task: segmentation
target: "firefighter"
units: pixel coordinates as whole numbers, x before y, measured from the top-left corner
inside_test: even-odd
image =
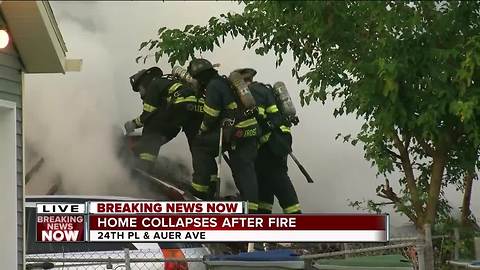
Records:
[[[139,92],[143,103],[143,110],[140,116],[130,121],[126,122],[124,126],[127,133],[128,134],[138,128],[143,127],[142,136],[134,148],[134,152],[137,157],[135,167],[145,171],[151,173],[154,167],[158,152],[161,146],[177,136],[182,128],[185,133],[190,146],[191,142],[198,132],[203,116],[203,104],[204,100],[200,93],[194,91],[190,86],[172,77],[163,76],[163,72],[157,67],[153,67],[147,70],[141,70],[129,78],[134,92]]]
[[[219,152],[220,127],[224,129],[223,143],[229,155],[232,174],[236,186],[239,191],[242,200],[248,201],[248,208],[250,213],[255,213],[258,209],[258,189],[254,164],[257,153],[257,142],[258,126],[255,117],[247,111],[227,78],[220,76],[217,71],[209,61],[204,59],[194,59],[189,64],[188,71],[206,91],[204,110],[204,118],[200,128],[199,135],[192,150],[192,157],[194,173],[192,178],[192,190],[195,195],[206,200],[213,199],[217,180],[215,173],[217,169],[215,158]]]
[[[243,77],[255,99],[258,109],[257,119],[261,130],[261,134],[257,159],[255,164],[259,189],[259,213],[266,214],[271,213],[275,195],[285,214],[296,214],[301,213],[300,205],[297,194],[291,180],[288,175],[287,157],[291,149],[292,138],[290,131],[291,124],[283,117],[276,104],[277,103],[272,87],[252,80],[257,73],[254,69],[248,68],[237,70]]]

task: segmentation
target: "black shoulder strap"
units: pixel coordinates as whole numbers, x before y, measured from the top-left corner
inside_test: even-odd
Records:
[[[173,90],[176,90],[182,85],[180,81],[172,77],[168,74],[157,78],[164,81],[160,83],[161,85],[160,89],[157,89],[161,98],[161,99],[166,100],[176,91],[171,91],[172,87],[176,88]]]
[[[231,89],[231,90],[235,92],[234,88],[232,87],[234,87],[232,83],[228,77],[224,75],[220,76],[219,77],[225,81],[229,86]]]

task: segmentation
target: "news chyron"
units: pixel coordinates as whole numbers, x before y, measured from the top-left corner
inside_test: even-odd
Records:
[[[172,201],[91,201],[84,204],[64,203],[37,203],[36,240],[40,242],[385,242],[389,240],[389,216],[376,214],[272,214],[268,215],[248,214],[246,202],[218,201],[213,202],[201,201],[184,202]]]

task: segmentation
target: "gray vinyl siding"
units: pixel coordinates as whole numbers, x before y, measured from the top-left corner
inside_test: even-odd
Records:
[[[23,182],[23,136],[22,121],[23,117],[22,112],[22,74],[23,66],[19,56],[11,41],[7,48],[0,50],[0,99],[15,102],[17,107],[16,115],[17,117],[17,124],[16,128],[17,134],[17,187],[17,231],[18,253],[18,269],[23,269],[23,252],[24,248],[23,233],[23,195],[24,191]],[[3,22],[2,16],[0,14],[0,22]]]

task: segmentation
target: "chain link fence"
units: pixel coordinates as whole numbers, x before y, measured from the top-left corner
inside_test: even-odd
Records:
[[[416,238],[407,238],[403,239],[392,239],[388,244],[384,243],[332,243],[298,244],[292,246],[293,248],[298,250],[304,254],[326,254],[321,257],[341,258],[359,256],[389,255],[392,254],[403,254],[408,247],[415,245]],[[349,251],[355,251],[357,250],[367,250],[359,253]],[[399,243],[403,245],[393,249],[392,246],[398,246]],[[389,248],[381,249],[383,247],[387,247]]]
[[[117,269],[141,270],[158,269],[178,270],[191,269],[196,270],[207,269],[208,255],[212,253],[217,254],[226,253],[227,249],[221,248],[222,252],[214,252],[216,246],[209,246],[209,251],[204,248],[167,249],[141,249],[135,250],[126,248],[122,250],[112,251],[78,252],[53,253],[49,254],[27,255],[27,269],[67,269],[90,270]],[[333,259],[347,259],[353,257],[385,255],[401,255],[412,264],[413,269],[426,269],[422,249],[425,245],[425,240],[414,236],[392,238],[388,243],[307,243],[285,244],[270,244],[264,245],[269,249],[278,249],[285,248],[297,250],[306,266],[312,266],[316,260]],[[436,257],[435,261],[441,264],[458,256],[451,253],[458,253],[458,251],[453,252],[449,249],[444,248],[446,242],[458,241],[458,235],[441,235],[431,237]],[[257,249],[264,247],[263,243],[258,243]]]
[[[173,251],[150,250],[146,249],[133,250],[127,249],[116,251],[106,251],[84,252],[43,254],[35,255],[28,255],[26,259],[27,265],[27,269],[64,269],[93,270],[116,269],[144,270],[157,269],[181,270],[186,269],[208,269],[205,265],[207,258],[204,252],[196,252],[195,249],[187,250],[183,250],[180,254]],[[303,254],[301,257],[306,263],[306,265],[312,265],[314,260],[323,259],[330,259],[347,258],[357,256],[388,255],[389,254],[402,254],[408,259],[414,250],[415,243],[406,239],[392,239],[393,241],[388,245],[380,243],[323,243],[296,245],[282,245],[274,244],[269,246],[270,249],[292,248]]]
[[[117,251],[106,251],[84,252],[27,255],[26,260],[26,269],[59,269],[92,270],[117,269],[138,270],[148,270],[167,269],[172,270],[201,269],[205,269],[204,265],[205,257],[204,252],[194,249],[181,251],[178,249],[151,250],[147,249],[131,250],[127,248],[126,249]]]
[[[163,253],[159,250],[145,250],[147,249],[133,250],[125,249],[121,251],[105,251],[69,253],[42,254],[36,255],[28,255],[26,259],[27,265],[27,269],[65,269],[88,270],[121,269],[137,270],[164,269],[174,270],[199,269],[207,269],[206,265],[207,257],[199,252],[195,255],[195,251],[188,251],[182,252],[182,254]],[[350,244],[346,249],[344,244],[335,244],[316,244],[324,247],[329,246],[323,251],[331,251],[317,254],[305,254],[301,256],[307,265],[312,265],[313,261],[317,259],[332,258],[347,258],[351,256],[363,256],[377,254],[403,254],[413,243],[404,243],[388,245],[388,246],[371,243],[362,243]],[[295,245],[289,246],[276,245],[270,248],[292,248],[299,250]]]

